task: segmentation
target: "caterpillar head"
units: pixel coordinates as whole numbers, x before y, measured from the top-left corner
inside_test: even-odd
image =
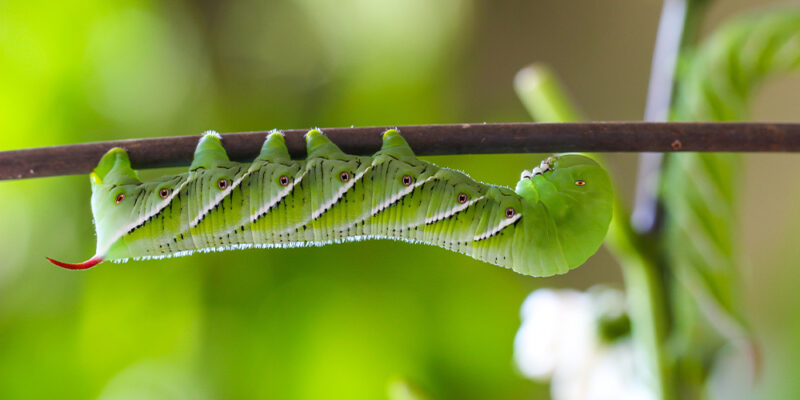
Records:
[[[528,213],[540,214],[543,218],[528,218],[526,222],[534,225],[527,227],[529,241],[542,242],[551,242],[546,246],[534,246],[538,249],[553,249],[546,254],[540,250],[538,254],[527,254],[522,259],[532,260],[530,265],[526,268],[536,275],[548,275],[554,273],[563,273],[580,265],[596,252],[605,237],[611,220],[613,199],[611,182],[605,170],[593,159],[579,154],[568,154],[553,158],[548,158],[539,166],[530,171],[524,171],[515,191],[526,200]],[[555,271],[550,273],[537,271]],[[531,245],[525,248],[535,248]]]

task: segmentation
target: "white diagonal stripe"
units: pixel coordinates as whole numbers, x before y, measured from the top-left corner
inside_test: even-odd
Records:
[[[503,220],[493,229],[489,231],[482,234],[478,235],[473,238],[474,241],[480,241],[486,239],[493,236],[509,225],[515,223],[518,219],[522,217],[522,213],[518,213],[511,218],[507,218]]]
[[[291,182],[291,184],[285,187],[274,197],[267,203],[265,203],[255,214],[250,215],[249,219],[251,223],[255,222],[260,218],[258,217],[268,211],[287,196],[297,184],[299,184],[305,176],[309,170],[305,169],[302,174]]]
[[[337,193],[311,214],[311,218],[304,221],[290,228],[285,229],[279,232],[278,235],[289,233],[296,230],[312,221],[323,214],[328,209],[338,202],[345,193],[359,180],[363,177],[366,172],[372,168],[372,166],[370,166],[357,175],[350,181],[339,189]]]
[[[342,198],[347,191],[354,186],[356,182],[360,180],[364,175],[366,173],[373,167],[369,166],[363,171],[358,174],[351,180],[341,187],[334,196],[313,212],[312,211],[311,220],[313,220],[317,218],[324,213],[327,209],[331,207]]]
[[[482,200],[485,196],[480,196],[472,200],[466,202],[434,216],[425,219],[424,223],[427,224],[433,223],[450,217],[467,208],[476,202]],[[421,224],[408,226],[411,227],[416,226]]]
[[[225,197],[231,193],[243,180],[245,178],[252,172],[248,170],[248,171],[230,185],[230,187],[222,191],[216,195],[213,202],[208,205],[194,218],[190,224],[190,228],[194,228],[202,221],[206,214],[223,201]]]
[[[138,219],[120,229],[112,236],[113,240],[106,242],[108,243],[104,249],[97,249],[97,255],[105,255],[105,254],[111,246],[129,231],[144,223],[146,221],[153,216],[156,215],[169,205],[172,200],[190,181],[190,179],[188,179],[172,192],[168,197],[158,204],[156,208],[151,212],[142,216]]]
[[[421,181],[419,181],[414,184],[409,186],[398,192],[380,204],[372,208],[371,215],[374,215],[378,213],[396,202],[413,191],[413,190],[431,180],[435,179],[435,175],[431,175],[431,176]]]
[[[254,223],[259,219],[261,215],[265,214],[273,207],[287,196],[297,184],[299,184],[305,176],[309,170],[306,168],[300,176],[295,179],[288,185],[279,191],[275,197],[271,198],[268,202],[264,204],[254,213],[249,216],[246,220],[250,222],[241,221],[235,225],[233,229],[225,232],[220,236],[228,234],[233,231],[246,224]]]

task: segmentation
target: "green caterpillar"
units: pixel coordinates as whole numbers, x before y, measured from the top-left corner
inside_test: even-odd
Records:
[[[548,159],[531,171],[524,171],[515,191],[474,181],[465,174],[418,160],[396,129],[383,132],[381,150],[371,157],[347,155],[318,130],[310,130],[305,136],[309,158],[303,161],[291,160],[282,133],[274,131],[268,135],[259,155],[250,165],[229,161],[219,134],[211,132],[201,137],[189,172],[141,183],[124,150],[115,147],[105,154],[92,174],[92,208],[97,234],[96,255],[80,265],[48,260],[68,269],[87,269],[105,260],[120,261],[188,255],[196,251],[216,251],[254,247],[292,247],[371,239],[391,239],[435,245],[528,275],[545,276],[562,273],[583,263],[602,243],[611,219],[611,185],[606,172],[590,158],[572,154]]]

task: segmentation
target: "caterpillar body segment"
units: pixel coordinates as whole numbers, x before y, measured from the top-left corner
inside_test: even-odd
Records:
[[[220,136],[212,132],[202,136],[188,172],[147,182],[140,181],[124,150],[116,148],[106,153],[92,174],[92,208],[98,237],[96,255],[85,263],[71,264],[50,260],[64,268],[85,269],[105,260],[116,261],[186,255],[196,251],[226,250],[253,247],[290,247],[369,239],[391,239],[435,245],[528,275],[545,276],[562,273],[581,264],[599,248],[611,219],[611,188],[608,176],[600,166],[585,156],[571,154],[545,160],[539,167],[524,172],[515,190],[477,182],[462,173],[419,160],[397,130],[384,131],[382,149],[371,157],[347,155],[318,130],[310,130],[305,137],[309,154],[307,160],[291,160],[281,132],[270,132],[258,156],[250,165],[229,161]]]

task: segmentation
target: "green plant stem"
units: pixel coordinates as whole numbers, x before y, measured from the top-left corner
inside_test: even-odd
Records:
[[[534,63],[520,70],[515,77],[514,84],[515,91],[534,121],[558,123],[569,122],[576,122],[585,120],[570,100],[554,72],[545,63]]]
[[[676,397],[673,388],[673,363],[666,353],[666,344],[669,331],[663,278],[656,263],[655,245],[648,245],[645,237],[638,234],[632,229],[627,208],[621,203],[619,196],[615,196],[615,204],[614,215],[605,244],[622,266],[629,306],[633,334],[636,345],[646,359],[646,373],[642,374],[648,385],[659,399],[672,399]],[[580,117],[580,113],[570,103],[565,91],[555,75],[549,68],[540,64],[535,64],[520,70],[515,79],[515,90],[530,113],[537,122],[576,122]],[[600,155],[592,155],[599,159]]]
[[[663,238],[662,211],[658,189],[663,167],[663,154],[650,153],[641,155],[635,206],[630,221],[623,212],[622,207],[618,207],[606,243],[621,263],[626,285],[634,336],[639,346],[647,356],[650,383],[661,399],[676,399],[680,391],[675,356],[667,351],[672,331],[672,315],[670,306],[666,261],[657,246]],[[680,57],[696,42],[700,25],[710,0],[664,0],[654,52],[645,116],[648,121],[666,121],[675,102],[676,74]]]
[[[625,285],[633,336],[638,348],[643,354],[648,363],[646,373],[642,374],[659,399],[673,399],[677,397],[674,388],[674,361],[667,351],[667,342],[669,338],[669,326],[664,277],[656,262],[655,246],[633,230],[628,217],[628,211],[617,198],[613,218],[605,244],[618,260],[622,268]]]

